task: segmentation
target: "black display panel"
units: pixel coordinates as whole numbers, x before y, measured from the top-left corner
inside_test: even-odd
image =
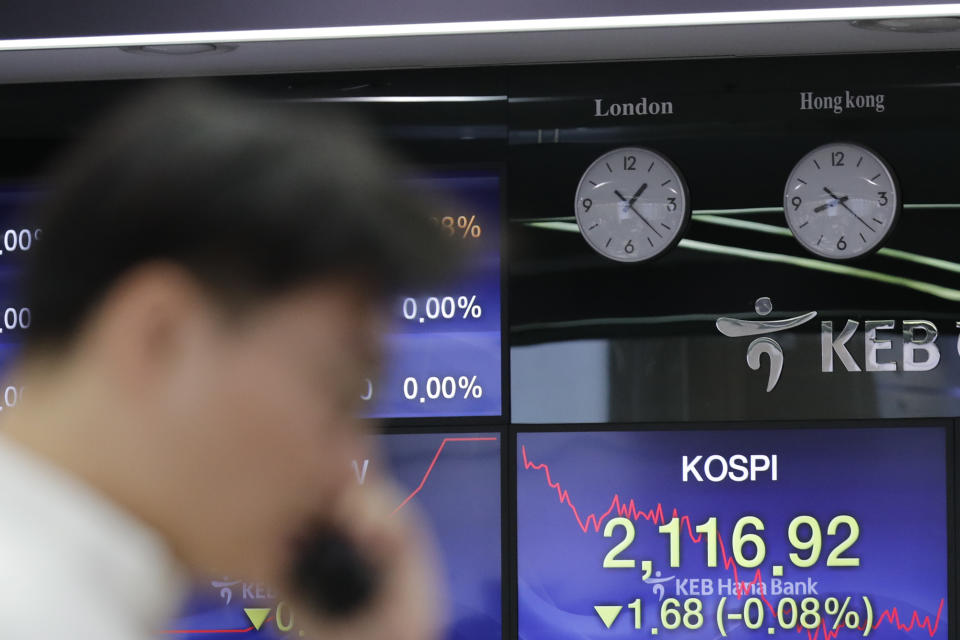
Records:
[[[878,424],[732,428],[604,431],[520,432],[517,437],[518,635],[523,639],[674,637],[693,638],[787,636],[809,638],[950,638],[952,532],[949,501],[951,429],[943,424]]]
[[[509,178],[512,419],[540,423],[898,418],[960,416],[958,333],[960,291],[954,238],[960,206],[956,190],[954,150],[960,143],[960,91],[945,79],[955,73],[958,57],[949,54],[610,64],[515,70],[510,98]],[[674,163],[689,189],[693,216],[677,246],[655,261],[630,264],[603,258],[584,239],[574,214],[587,206],[574,196],[582,175],[595,159],[623,146],[652,149]],[[830,261],[804,248],[789,229],[788,216],[800,226],[812,212],[827,217],[836,229],[822,239],[838,251],[868,243],[881,226],[864,212],[893,203],[887,185],[853,196],[879,172],[855,173],[862,154],[848,153],[849,176],[838,176],[829,153],[797,175],[827,199],[806,209],[784,199],[789,175],[805,155],[822,145],[846,142],[871,150],[890,166],[899,190],[900,215],[878,252],[850,261]],[[609,174],[628,201],[638,188],[618,171]],[[731,321],[752,325],[738,333],[727,330]],[[642,213],[646,194],[658,191],[653,185],[635,203]],[[607,236],[625,246],[614,227]]]

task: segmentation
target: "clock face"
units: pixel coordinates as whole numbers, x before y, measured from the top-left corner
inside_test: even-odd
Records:
[[[689,197],[685,182],[673,164],[660,154],[644,148],[627,147],[613,150],[601,156],[590,165],[582,176],[576,192],[575,211],[579,229],[586,240],[596,251],[609,258],[625,262],[636,262],[651,259],[672,248],[679,240],[690,218]]]
[[[875,153],[859,145],[848,143],[836,143],[822,146],[808,153],[794,168],[785,187],[784,204],[787,223],[797,240],[809,251],[823,258],[842,260],[863,256],[879,248],[894,226],[901,206],[900,196],[894,175],[888,165]]]

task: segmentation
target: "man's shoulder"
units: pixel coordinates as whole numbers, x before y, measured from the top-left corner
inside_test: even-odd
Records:
[[[13,536],[0,525],[0,623],[3,629],[3,637],[84,640],[146,640],[140,627],[118,603],[105,583],[79,565],[76,558],[68,558],[56,548],[45,548],[41,545]]]

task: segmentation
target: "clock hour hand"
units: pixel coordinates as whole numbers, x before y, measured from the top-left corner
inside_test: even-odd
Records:
[[[814,208],[814,212],[818,213],[832,206],[835,206],[837,203],[842,204],[849,199],[849,196],[844,196],[838,199],[837,199],[835,203],[830,203],[824,204]]]
[[[845,202],[840,202],[841,206],[843,206],[847,211],[853,215],[872,232],[876,231],[868,224],[848,206],[847,206]],[[834,194],[825,186],[823,191],[825,191],[839,202],[840,199]]]
[[[626,198],[617,190],[615,188],[614,192],[622,201],[626,202],[628,206],[657,236],[662,238],[662,235],[657,230],[633,205],[633,201]],[[641,193],[645,186],[644,184],[637,192]]]

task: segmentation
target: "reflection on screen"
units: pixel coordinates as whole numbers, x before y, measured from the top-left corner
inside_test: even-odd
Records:
[[[763,430],[528,433],[518,435],[518,527],[519,637],[528,640],[654,637],[701,639],[781,636],[809,640],[864,637],[883,638],[948,638],[948,580],[945,428],[848,428]]]

